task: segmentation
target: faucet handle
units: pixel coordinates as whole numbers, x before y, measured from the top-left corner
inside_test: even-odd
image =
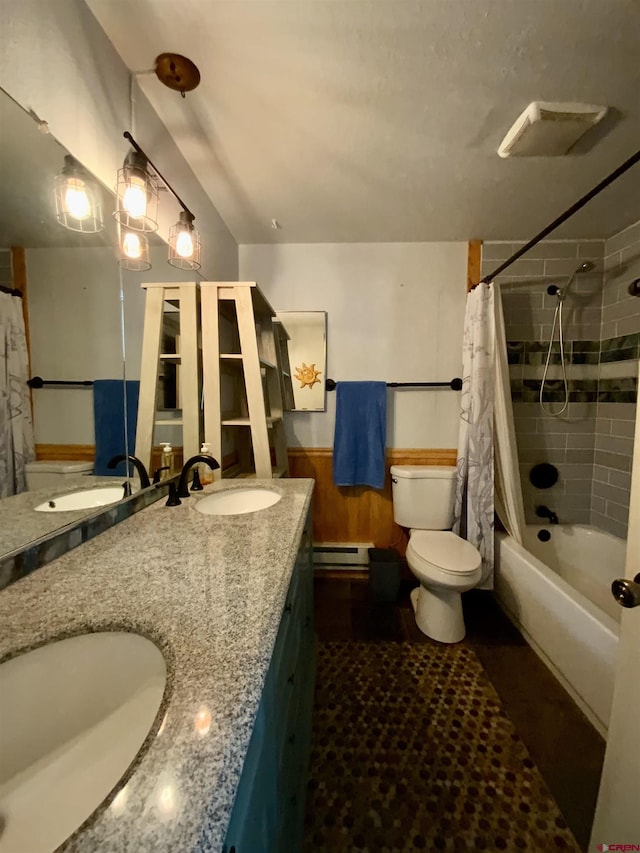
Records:
[[[154,471],[152,484],[156,485],[161,482],[161,472],[170,470],[169,466],[163,466],[158,468]]]
[[[204,488],[201,483],[199,475],[198,468],[197,467],[193,469],[193,477],[191,487],[191,491],[202,491]]]
[[[170,482],[169,487],[168,498],[164,506],[176,506],[181,504],[182,502],[178,496],[176,486],[174,482]]]

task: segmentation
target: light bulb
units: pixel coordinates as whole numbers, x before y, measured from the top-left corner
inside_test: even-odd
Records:
[[[69,180],[66,187],[64,199],[65,210],[74,218],[80,220],[84,220],[89,216],[91,209],[91,205],[86,190],[82,181],[74,180]]]
[[[190,258],[193,256],[194,248],[191,230],[181,230],[177,238],[176,245],[176,253],[183,258]]]
[[[127,232],[124,238],[123,245],[124,254],[129,258],[136,259],[141,257],[142,253],[142,248],[140,239],[137,233]]]
[[[147,202],[146,183],[144,179],[132,174],[127,181],[127,187],[123,196],[123,207],[130,216],[136,219],[142,218],[146,216],[147,208]]]

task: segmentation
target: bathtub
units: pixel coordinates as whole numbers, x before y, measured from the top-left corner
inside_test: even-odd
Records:
[[[607,533],[584,525],[561,525],[545,527],[534,525],[525,528],[525,547],[506,534],[496,533],[495,591],[500,605],[521,632],[529,644],[558,678],[599,732],[606,737],[611,708],[619,630],[620,608],[611,595],[610,588],[613,579],[624,576],[626,541]],[[543,529],[552,533],[549,542],[540,541],[536,535]]]

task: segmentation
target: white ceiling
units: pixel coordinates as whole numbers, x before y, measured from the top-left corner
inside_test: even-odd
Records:
[[[528,239],[640,147],[640,3],[636,0],[85,0],[129,68],[136,71],[152,68],[157,54],[169,50],[188,55],[200,68],[203,83],[184,100],[147,73],[137,79],[238,242],[359,242]],[[614,108],[604,127],[594,130],[579,153],[563,158],[500,159],[495,151],[514,120],[531,100],[578,101],[607,105]],[[640,218],[640,169],[638,165],[553,235],[557,237],[605,237]],[[158,164],[170,179],[171,164]],[[270,228],[273,217],[281,223],[280,231]]]

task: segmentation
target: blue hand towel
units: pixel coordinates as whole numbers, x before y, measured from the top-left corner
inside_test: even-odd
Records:
[[[107,463],[113,456],[125,453],[124,398],[122,380],[93,380],[95,455],[94,474],[101,476],[125,476],[126,472],[125,462],[120,463],[115,469],[107,469]],[[139,381],[128,380],[126,384],[128,449],[130,454],[135,453],[135,445],[139,388]]]
[[[386,382],[337,382],[336,413],[333,458],[333,483],[339,486],[368,485],[378,489],[383,488],[385,475],[386,417],[386,401],[387,393]]]

